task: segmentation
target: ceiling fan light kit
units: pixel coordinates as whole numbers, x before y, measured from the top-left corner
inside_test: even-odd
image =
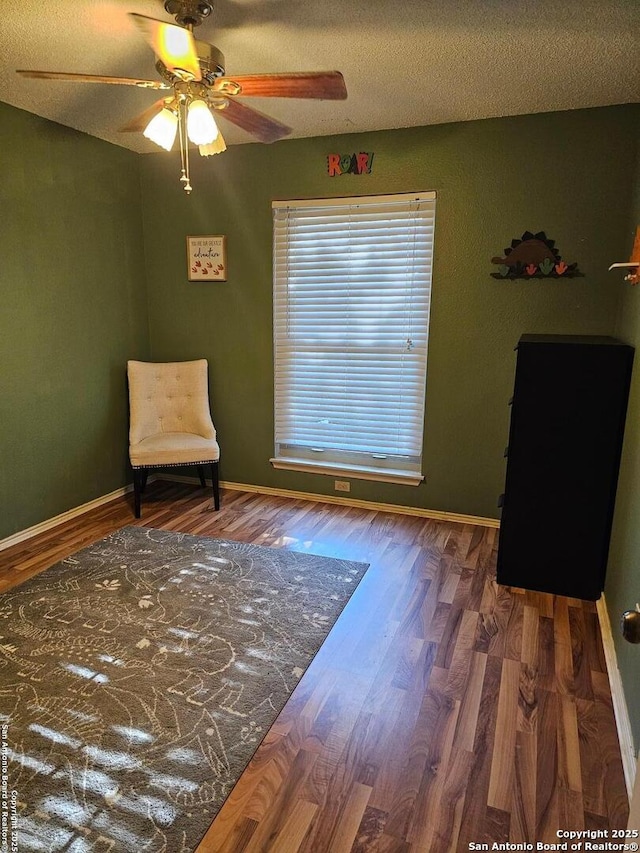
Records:
[[[215,140],[211,143],[199,146],[199,153],[205,157],[212,156],[225,151],[227,147],[221,133],[219,132]]]
[[[176,112],[165,107],[155,116],[151,120],[143,132],[144,136],[165,150],[170,151],[174,143],[178,128],[178,116]]]
[[[23,70],[16,72],[25,77],[72,82],[97,82],[173,91],[173,96],[162,98],[122,128],[122,132],[142,132],[144,136],[167,151],[172,149],[177,134],[179,141],[182,167],[180,180],[186,192],[191,192],[189,169],[189,141],[198,146],[200,154],[206,157],[226,150],[226,145],[217,127],[213,110],[260,141],[269,143],[290,135],[292,128],[242,103],[237,97],[276,97],[333,100],[344,100],[347,94],[342,74],[336,71],[302,72],[226,76],[224,56],[215,46],[195,39],[191,31],[212,13],[213,5],[205,0],[165,0],[164,9],[176,18],[177,26],[134,13],[129,15],[156,55],[156,68],[162,80],[156,81],[62,72]]]
[[[218,129],[212,114],[204,100],[197,98],[191,100],[188,105],[187,120],[187,126],[188,136],[191,142],[198,146],[212,143],[216,138],[218,134]]]

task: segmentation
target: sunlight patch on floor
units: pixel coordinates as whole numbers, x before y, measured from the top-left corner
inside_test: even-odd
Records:
[[[198,784],[181,777],[177,777],[165,774],[153,773],[150,777],[150,784],[163,790],[167,789],[178,790],[181,792],[190,792],[198,790]]]
[[[192,749],[182,747],[169,750],[166,754],[166,756],[169,760],[190,764],[196,764],[202,759],[199,753]]]
[[[34,723],[29,726],[30,730],[55,743],[69,746],[74,749],[78,749],[81,745],[82,741],[67,736],[55,730]]]
[[[155,740],[154,736],[142,730],[131,727],[115,725],[111,726],[112,730],[119,734],[129,742],[136,743],[148,743]]]
[[[142,762],[128,753],[111,751],[105,750],[96,746],[85,746],[82,750],[84,754],[98,765],[116,770],[123,769],[129,769],[142,766]]]
[[[72,663],[61,664],[63,669],[65,669],[72,674],[88,680],[94,681],[95,683],[100,684],[108,683],[109,679],[105,674],[96,672],[86,667],[82,667]]]
[[[48,775],[54,772],[56,768],[53,764],[46,763],[28,754],[20,754],[10,749],[7,750],[7,755],[9,759],[19,764],[23,767],[32,770],[37,773],[43,775]]]

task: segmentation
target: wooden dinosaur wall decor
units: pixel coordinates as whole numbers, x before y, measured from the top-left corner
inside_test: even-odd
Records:
[[[521,238],[512,240],[511,246],[504,249],[504,257],[492,257],[491,262],[498,265],[498,271],[490,274],[495,278],[502,279],[511,279],[569,278],[583,275],[578,269],[577,261],[568,265],[561,257],[555,245],[555,241],[547,237],[544,231],[533,233],[525,230]]]

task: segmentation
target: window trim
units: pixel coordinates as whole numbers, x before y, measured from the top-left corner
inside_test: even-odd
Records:
[[[274,469],[330,475],[347,475],[355,479],[374,481],[404,485],[417,486],[425,481],[425,475],[421,472],[424,462],[424,455],[421,450],[419,466],[409,469],[391,467],[393,459],[389,460],[389,468],[372,466],[341,460],[325,461],[290,457],[282,452],[281,442],[275,441],[275,450],[281,454],[268,459]],[[378,195],[315,199],[283,200],[272,200],[272,211],[283,211],[288,209],[309,208],[332,208],[341,209],[348,206],[356,207],[360,204],[384,204],[392,202],[429,201],[436,202],[437,194],[434,190],[411,193],[394,193]],[[430,340],[430,308],[427,320],[427,352]],[[435,215],[434,218],[434,233],[430,247],[432,260],[434,254],[435,232]],[[432,265],[429,275],[429,303],[432,295]],[[426,414],[426,399],[422,398],[422,418]],[[274,256],[274,289],[275,287],[275,254]],[[425,362],[425,384],[428,353]],[[276,329],[274,320],[274,346],[275,342]],[[273,238],[275,247],[275,228]]]
[[[414,486],[420,485],[426,478],[423,474],[395,469],[389,469],[385,472],[380,468],[353,465],[347,466],[340,463],[324,462],[315,463],[309,460],[301,461],[284,457],[274,457],[269,460],[274,469],[330,475],[348,475],[352,478],[372,481]]]

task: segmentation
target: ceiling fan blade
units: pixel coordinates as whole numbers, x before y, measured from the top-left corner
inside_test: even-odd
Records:
[[[119,132],[143,132],[149,123],[163,108],[175,99],[171,97],[169,98],[162,98],[157,101],[148,108],[131,120],[125,125],[119,129]]]
[[[130,85],[142,88],[155,89],[171,89],[170,85],[159,81],[151,81],[134,78],[115,77],[63,72],[55,72],[32,70],[17,70],[17,73],[24,77],[31,78],[57,80],[75,82],[104,83],[120,85]]]
[[[238,102],[230,99],[227,106],[223,109],[215,112],[215,117],[219,115],[251,134],[263,142],[268,143],[281,139],[292,132],[291,128],[263,114],[256,110]]]
[[[169,71],[190,80],[200,81],[202,77],[194,38],[189,30],[181,27],[134,13],[130,13],[130,17],[134,20],[140,31],[155,53]]]
[[[347,98],[347,93],[343,75],[335,70],[328,72],[302,72],[244,75],[220,77],[215,81],[214,89],[224,94],[265,97],[302,98],[334,100],[341,100]]]

